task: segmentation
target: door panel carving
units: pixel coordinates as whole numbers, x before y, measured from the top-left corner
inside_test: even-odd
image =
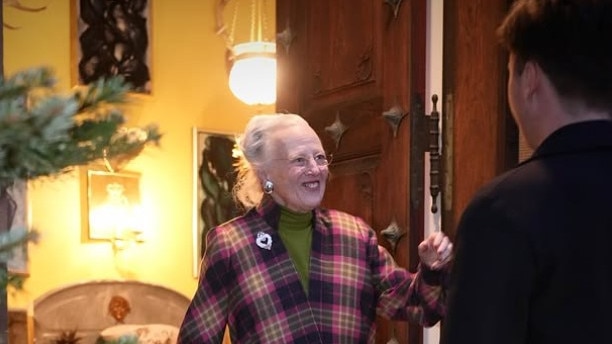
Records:
[[[309,25],[306,29],[306,36],[308,40],[306,52],[306,72],[309,76],[306,80],[309,97],[318,96],[338,91],[348,87],[357,87],[363,83],[372,82],[377,74],[374,67],[374,53],[376,26],[376,3],[372,1],[355,0],[353,1],[310,1],[305,10],[307,23],[317,23],[317,25]]]
[[[352,160],[346,160],[342,162],[332,164],[330,171],[330,179],[328,183],[335,190],[341,190],[344,192],[327,192],[323,201],[323,205],[347,212],[360,217],[368,223],[372,223],[373,219],[372,213],[373,207],[374,177],[375,169],[379,162],[379,156],[367,156]]]
[[[384,128],[381,124],[380,111],[382,98],[361,101],[346,105],[338,105],[333,108],[325,108],[314,111],[308,111],[302,114],[320,136],[326,151],[334,155],[334,161],[338,162],[359,157],[380,153],[382,148],[381,135]],[[336,135],[339,131],[343,131],[339,140]]]

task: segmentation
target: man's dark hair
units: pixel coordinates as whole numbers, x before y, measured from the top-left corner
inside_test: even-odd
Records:
[[[612,0],[518,0],[514,4],[510,12],[497,31],[501,45],[515,55],[517,71],[521,73],[526,61],[533,61],[538,64],[552,82],[560,96],[579,101],[591,108],[606,111],[612,110]]]

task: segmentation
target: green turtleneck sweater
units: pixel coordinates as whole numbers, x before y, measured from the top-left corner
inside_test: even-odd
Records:
[[[308,294],[309,268],[310,257],[312,237],[312,212],[302,213],[297,213],[281,206],[281,213],[278,228],[280,236],[291,258],[300,278],[300,280],[306,294]]]

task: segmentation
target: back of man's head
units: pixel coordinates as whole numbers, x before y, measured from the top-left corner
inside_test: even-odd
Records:
[[[500,43],[516,56],[519,73],[527,60],[535,61],[547,75],[561,97],[582,102],[589,108],[606,111],[612,110],[612,0],[517,0],[497,32]]]

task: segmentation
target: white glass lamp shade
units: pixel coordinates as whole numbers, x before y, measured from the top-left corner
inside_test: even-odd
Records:
[[[238,44],[233,47],[234,57],[234,62],[229,75],[229,88],[236,97],[248,105],[269,105],[275,103],[276,99],[276,44],[267,42],[250,42],[246,43]]]

